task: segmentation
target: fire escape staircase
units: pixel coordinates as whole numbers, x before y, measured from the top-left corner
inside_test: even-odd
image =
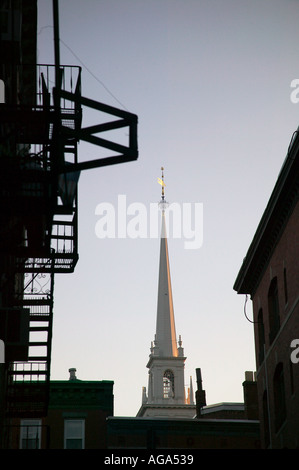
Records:
[[[22,311],[22,318],[26,320],[26,326],[20,329],[27,334],[27,345],[15,358],[13,353],[8,367],[7,416],[44,416],[48,406],[52,341],[54,277],[55,273],[70,273],[74,271],[78,258],[77,183],[82,170],[134,160],[138,159],[137,140],[137,116],[81,96],[81,68],[71,66],[60,66],[60,84],[50,93],[50,84],[54,82],[55,67],[48,65],[36,65],[37,97],[35,104],[0,105],[0,121],[15,137],[18,149],[24,149],[14,158],[1,159],[5,171],[1,181],[3,188],[1,206],[12,211],[22,226],[22,238],[17,244],[10,240],[2,246],[2,250],[14,257],[14,281],[18,286],[14,300],[7,310],[8,321],[11,312]],[[81,140],[111,150],[113,155],[88,161],[78,162],[77,144]],[[82,109],[86,105],[106,117],[106,121],[82,129]],[[98,136],[97,134],[127,128],[128,142],[121,144]],[[22,70],[16,72],[21,75]]]

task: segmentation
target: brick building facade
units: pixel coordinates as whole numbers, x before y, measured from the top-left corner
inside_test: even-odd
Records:
[[[75,369],[70,369],[70,380],[51,381],[48,413],[46,417],[32,419],[24,417],[20,419],[13,419],[9,428],[7,448],[14,449],[103,449],[107,447],[106,417],[113,415],[113,381],[92,381],[78,380],[75,375]]]

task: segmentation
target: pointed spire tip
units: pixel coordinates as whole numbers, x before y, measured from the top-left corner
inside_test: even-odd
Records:
[[[162,173],[161,178],[158,178],[158,181],[159,183],[162,187],[161,202],[160,200],[159,206],[162,211],[166,211],[165,210],[168,206],[168,204],[166,200],[165,199],[165,189],[164,189],[166,185],[164,181],[164,168],[162,165],[161,169]]]

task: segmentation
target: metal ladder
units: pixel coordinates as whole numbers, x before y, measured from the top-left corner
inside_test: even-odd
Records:
[[[28,360],[23,362],[20,361],[12,362],[8,370],[7,407],[8,416],[33,417],[40,417],[45,416],[48,407],[51,354],[53,315],[54,272],[50,273],[28,273],[30,278],[25,287],[22,299],[20,295],[18,307],[29,309],[29,337]]]

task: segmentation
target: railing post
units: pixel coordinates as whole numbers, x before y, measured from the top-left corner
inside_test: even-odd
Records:
[[[59,74],[60,64],[60,55],[59,34],[59,17],[58,4],[58,0],[53,0],[53,13],[54,35],[54,47],[55,69],[55,86],[57,90],[59,84],[60,84]]]

